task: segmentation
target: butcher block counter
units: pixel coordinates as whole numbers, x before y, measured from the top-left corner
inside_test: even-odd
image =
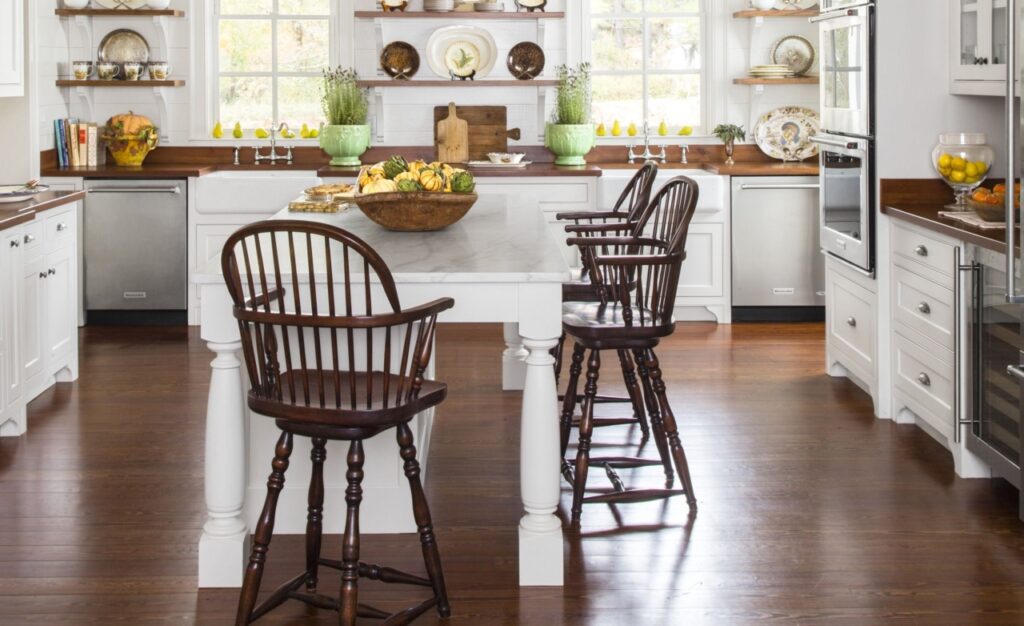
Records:
[[[86,194],[82,191],[44,191],[23,202],[0,204],[0,231],[34,219],[36,215],[48,210],[81,200]]]

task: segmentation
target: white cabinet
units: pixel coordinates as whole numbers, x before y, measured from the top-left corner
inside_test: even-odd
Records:
[[[873,402],[877,402],[878,369],[877,364],[877,286],[874,280],[855,271],[836,259],[826,255],[826,368],[830,376],[849,378],[869,394]]]
[[[0,97],[19,97],[24,95],[24,38],[25,26],[23,16],[24,7],[26,0],[0,0]]]
[[[18,320],[17,299],[13,297],[2,297],[0,301],[0,436],[16,436],[25,432],[25,410],[22,402],[20,362],[18,346]],[[20,227],[16,227],[0,232],[0,294],[13,295],[20,280],[21,252],[21,244],[22,232]]]
[[[949,75],[951,83],[951,93],[967,95],[987,95],[1000,96],[1005,95],[1006,70],[1006,59],[1013,47],[1007,45],[1007,0],[948,0],[950,13],[949,54]]]

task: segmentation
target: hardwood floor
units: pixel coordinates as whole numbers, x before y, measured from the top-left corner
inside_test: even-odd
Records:
[[[500,328],[443,325],[439,330],[438,373],[451,387],[436,426],[426,481],[455,615],[448,624],[619,625],[791,623],[796,624],[1024,624],[1024,525],[1017,521],[1016,491],[1005,482],[956,479],[948,453],[917,428],[873,419],[869,399],[847,381],[824,376],[822,325],[685,325],[658,350],[693,474],[700,511],[688,520],[685,501],[584,508],[582,535],[568,538],[567,586],[519,590],[516,585],[516,525],[518,518],[518,394],[500,392]],[[59,385],[31,405],[27,437],[0,440],[0,624],[228,624],[233,618],[238,590],[196,590],[196,542],[205,516],[202,475],[203,425],[210,359],[195,330],[90,328],[81,334],[81,378],[75,385]],[[364,537],[366,560],[422,572],[418,543],[413,535]],[[302,569],[303,549],[298,537],[277,537],[271,546],[265,591]],[[333,624],[335,615],[290,603],[260,621],[269,624]],[[385,608],[405,607],[425,591],[366,585],[362,597]],[[599,429],[594,440],[602,452],[625,440],[625,430]],[[661,468],[622,473],[628,481],[658,485]],[[621,378],[608,374],[601,392],[620,393]],[[339,536],[325,539],[325,556],[338,558]],[[327,459],[327,471],[343,471],[340,459]],[[593,472],[592,487],[606,486],[602,472]],[[572,494],[563,484],[563,515]],[[417,624],[442,623],[430,614]]]

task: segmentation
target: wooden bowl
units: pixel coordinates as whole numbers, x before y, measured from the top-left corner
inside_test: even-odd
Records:
[[[475,193],[407,192],[389,192],[365,195],[357,193],[353,201],[368,218],[389,230],[408,232],[420,232],[440,230],[460,220],[476,202],[479,196]]]
[[[1005,208],[1004,204],[991,204],[978,202],[968,197],[967,202],[968,207],[975,211],[983,220],[990,222],[1006,222]],[[1016,210],[1019,216],[1019,208]]]

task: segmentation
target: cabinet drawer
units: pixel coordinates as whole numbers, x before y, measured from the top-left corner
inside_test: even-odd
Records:
[[[946,424],[951,423],[954,403],[954,368],[951,354],[944,354],[939,358],[931,351],[926,350],[898,332],[893,334],[894,348],[893,372],[896,386],[909,400],[919,403]],[[936,424],[937,428],[943,424]]]
[[[66,211],[64,212],[46,217],[43,223],[43,227],[47,250],[50,251],[68,246],[75,239],[76,225],[76,217],[74,211]]]
[[[954,331],[955,311],[954,292],[896,265],[893,274],[893,309],[895,319],[918,331],[923,335],[949,350],[954,350]]]
[[[897,255],[896,262],[905,267],[916,269],[915,265],[927,268],[939,274],[936,278],[942,286],[952,289],[955,272],[955,246],[938,238],[893,222],[891,236],[892,251]]]
[[[27,223],[22,226],[21,245],[24,254],[27,256],[31,255],[33,257],[43,251],[45,236],[44,221],[37,219]]]
[[[874,371],[875,351],[875,326],[874,295],[843,277],[830,273],[827,286],[829,340],[834,343],[845,353],[858,358],[866,371]]]

